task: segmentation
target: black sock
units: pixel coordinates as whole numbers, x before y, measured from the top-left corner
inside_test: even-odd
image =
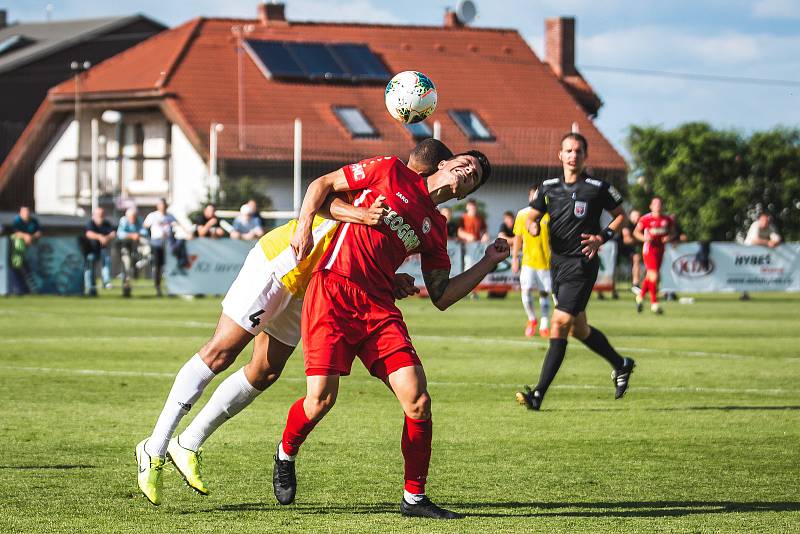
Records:
[[[586,346],[609,362],[614,369],[619,369],[624,365],[623,357],[617,353],[615,349],[610,344],[605,335],[600,331],[590,325],[590,334],[582,341]]]
[[[563,339],[551,338],[548,350],[543,363],[539,380],[535,390],[540,392],[541,396],[543,397],[558,371],[563,361],[567,345],[567,339]]]

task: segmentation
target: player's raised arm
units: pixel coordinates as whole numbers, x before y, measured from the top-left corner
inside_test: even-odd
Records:
[[[547,211],[547,205],[545,195],[540,187],[536,192],[530,204],[531,209],[526,220],[525,227],[532,236],[539,236],[540,230],[539,221]]]
[[[430,299],[438,309],[444,310],[471,292],[481,281],[488,274],[493,271],[497,264],[506,259],[509,255],[510,250],[507,241],[503,239],[498,239],[492,244],[487,247],[484,257],[469,269],[452,278],[449,277],[449,270],[443,269],[437,269],[422,273]]]
[[[313,246],[312,227],[313,219],[329,194],[335,191],[345,191],[350,189],[345,175],[342,169],[338,170],[319,177],[310,184],[305,194],[303,202],[298,218],[298,224],[291,241],[291,246],[294,251],[298,261],[303,260],[308,254]]]

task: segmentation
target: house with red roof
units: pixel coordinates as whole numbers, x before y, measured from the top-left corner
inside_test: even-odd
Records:
[[[66,81],[52,88],[0,169],[0,193],[12,183],[30,185],[38,213],[83,214],[94,203],[119,208],[132,202],[146,209],[165,196],[176,214],[190,213],[219,192],[218,174],[225,185],[247,176],[261,188],[275,210],[295,210],[302,190],[294,191],[293,178],[299,171],[304,188],[309,181],[344,164],[377,155],[407,155],[419,139],[436,135],[455,152],[475,148],[487,154],[495,170],[494,179],[475,195],[486,207],[492,229],[504,210],[523,208],[530,184],[560,172],[556,155],[561,134],[577,130],[588,138],[593,173],[619,183],[625,179],[626,163],[593,122],[602,102],[574,65],[574,18],[548,19],[544,62],[539,58],[516,30],[470,27],[448,12],[442,25],[412,26],[288,21],[282,4],[259,4],[256,19],[197,18],[157,35],[89,69],[76,80]],[[393,72],[421,70],[435,82],[440,100],[436,111],[426,122],[407,127],[391,119],[384,106],[384,87]],[[36,161],[33,175],[24,171],[30,161]]]

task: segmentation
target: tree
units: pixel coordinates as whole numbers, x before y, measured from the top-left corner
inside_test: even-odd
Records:
[[[671,130],[654,127],[631,126],[628,137],[628,143],[632,156],[632,169],[636,182],[631,188],[631,197],[634,208],[645,210],[652,196],[657,195],[664,199],[667,212],[675,213],[688,238],[699,240],[730,240],[745,232],[758,210],[767,209],[786,238],[797,238],[800,228],[800,131],[783,129],[754,133],[748,138],[734,131],[713,129],[706,123],[688,123]]]

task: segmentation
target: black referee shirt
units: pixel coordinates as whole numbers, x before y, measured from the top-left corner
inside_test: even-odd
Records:
[[[550,216],[549,228],[551,249],[554,254],[565,256],[582,256],[581,234],[601,234],[600,219],[603,210],[611,211],[622,203],[622,197],[615,188],[605,181],[582,175],[575,183],[569,184],[565,183],[563,177],[550,179],[543,182],[536,197],[531,203],[531,207],[543,213],[548,212]]]

